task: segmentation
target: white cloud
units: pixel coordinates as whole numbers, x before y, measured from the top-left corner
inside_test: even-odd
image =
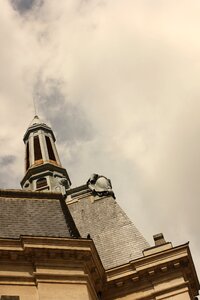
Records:
[[[32,95],[38,81],[45,83],[52,79],[62,82],[61,93],[65,102],[65,106],[76,107],[83,112],[87,128],[91,123],[93,133],[91,139],[76,139],[73,143],[58,141],[62,161],[68,169],[75,185],[87,180],[91,172],[98,172],[111,177],[120,204],[126,209],[148,238],[155,233],[163,231],[169,240],[180,243],[190,240],[195,254],[195,260],[200,263],[200,258],[197,250],[200,245],[198,230],[199,191],[199,138],[200,124],[198,115],[200,103],[199,81],[200,75],[200,42],[198,38],[200,34],[199,1],[184,0],[179,1],[117,0],[103,1],[57,0],[45,0],[42,6],[34,5],[32,10],[19,14],[4,0],[0,14],[0,39],[1,43],[0,56],[0,99],[1,103],[0,120],[1,129],[0,138],[5,146],[0,148],[0,155],[16,155],[17,159],[13,164],[13,178],[8,181],[14,184],[23,173],[23,148],[21,137],[33,115]],[[42,108],[43,117],[51,122],[53,121]],[[55,128],[58,132],[60,122],[54,120]],[[54,104],[50,100],[56,112],[56,98]],[[79,131],[80,125],[74,125]]]

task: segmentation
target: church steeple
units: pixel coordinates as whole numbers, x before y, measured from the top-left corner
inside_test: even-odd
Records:
[[[56,140],[53,132],[51,128],[41,121],[38,116],[35,116],[33,120],[27,130],[24,136],[25,150],[26,153],[25,158],[25,175],[21,182],[22,189],[33,190],[37,190],[39,191],[44,190],[55,191],[64,193],[65,189],[70,187],[71,183],[68,175],[66,170],[62,167],[56,147],[55,142]]]

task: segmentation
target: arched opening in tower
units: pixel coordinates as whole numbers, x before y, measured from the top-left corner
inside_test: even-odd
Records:
[[[40,143],[39,138],[39,136],[34,136],[34,161],[37,165],[38,164],[42,163],[42,155]]]
[[[27,171],[30,166],[30,162],[29,147],[29,142],[27,142],[26,147],[26,169]]]
[[[48,136],[45,136],[47,148],[48,150],[49,160],[51,160],[55,162],[56,162],[56,160],[53,149],[50,139]]]

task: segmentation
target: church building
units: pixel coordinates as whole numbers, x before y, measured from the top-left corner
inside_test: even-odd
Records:
[[[83,185],[72,188],[70,179],[66,169],[62,165],[56,147],[56,139],[51,128],[35,116],[24,135],[25,151],[25,173],[21,183],[22,190],[0,189],[0,300],[145,300],[196,300],[199,293],[199,283],[188,243],[174,247],[171,242],[166,242],[162,233],[154,235],[154,245],[150,246],[116,201],[110,179],[100,174],[93,174]]]

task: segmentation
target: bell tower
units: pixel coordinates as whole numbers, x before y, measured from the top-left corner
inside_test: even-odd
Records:
[[[38,116],[35,116],[33,120],[27,130],[24,136],[25,150],[25,175],[21,182],[22,188],[26,190],[39,191],[45,191],[60,192],[65,193],[65,190],[69,188],[71,184],[67,171],[62,167],[56,147],[55,142],[56,140],[53,132],[51,128],[41,121]]]

